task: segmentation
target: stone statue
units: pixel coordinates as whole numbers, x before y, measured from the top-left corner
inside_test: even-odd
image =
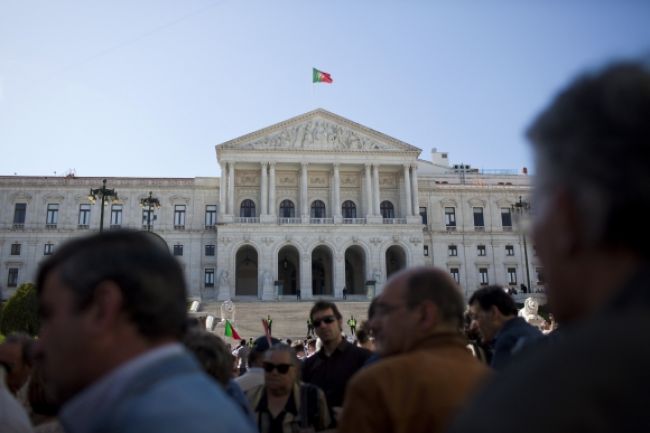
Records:
[[[230,294],[230,287],[229,272],[226,270],[222,270],[220,274],[219,281],[219,290],[221,293],[225,293]]]
[[[235,323],[235,306],[231,299],[227,299],[227,300],[223,302],[220,308],[221,314],[221,323],[228,319],[231,323]]]
[[[541,329],[547,324],[544,318],[538,314],[538,310],[539,306],[537,300],[531,297],[527,297],[524,303],[524,307],[519,310],[518,316],[524,318],[528,323]]]
[[[262,280],[262,293],[269,293],[273,291],[273,286],[271,273],[268,269],[263,271]]]

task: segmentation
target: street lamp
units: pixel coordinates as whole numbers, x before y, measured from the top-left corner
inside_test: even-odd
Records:
[[[101,197],[100,224],[100,234],[103,230],[104,210],[105,203],[107,199],[111,201],[112,199],[117,201],[118,197],[117,192],[113,189],[107,189],[106,184],[107,180],[103,178],[103,183],[101,188],[97,188],[95,189],[91,188],[88,198],[91,203],[95,205],[97,197]]]
[[[520,223],[519,228],[523,239],[524,255],[526,274],[528,292],[532,294],[532,289],[530,281],[529,265],[528,258],[526,236],[525,230],[522,229],[521,224],[521,218],[528,215],[530,212],[530,203],[523,201],[521,196],[519,196],[519,201],[512,205],[513,212],[518,218]]]
[[[152,196],[152,192],[150,190],[149,196],[140,200],[140,206],[143,208],[148,208],[147,217],[147,231],[151,232],[151,219],[152,207],[158,209],[161,207],[160,203],[158,199]]]

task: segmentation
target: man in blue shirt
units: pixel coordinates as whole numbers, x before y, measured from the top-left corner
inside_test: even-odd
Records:
[[[112,231],[71,240],[41,264],[37,279],[41,324],[40,337],[35,344],[35,355],[41,360],[45,375],[63,406],[59,414],[59,420],[67,433],[94,432],[237,432],[248,433],[255,430],[244,414],[216,383],[205,374],[195,360],[179,342],[185,330],[187,320],[185,279],[180,265],[160,238],[146,232]]]
[[[483,342],[492,345],[493,351],[491,365],[495,370],[501,370],[507,365],[513,355],[519,351],[525,345],[543,335],[539,329],[529,324],[522,318],[517,316],[518,312],[514,300],[501,286],[490,286],[478,290],[472,294],[469,300],[470,314],[477,323]]]

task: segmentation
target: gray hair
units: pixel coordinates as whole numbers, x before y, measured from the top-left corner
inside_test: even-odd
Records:
[[[642,209],[650,207],[650,61],[643,62],[620,62],[580,77],[557,96],[550,106],[536,119],[527,132],[536,154],[537,170],[537,190],[562,186],[572,197],[580,217],[583,241],[592,246],[624,247],[644,256],[650,256],[650,232]]]
[[[265,360],[269,359],[272,353],[277,352],[283,352],[289,354],[290,361],[292,365],[296,368],[296,381],[300,381],[301,363],[296,354],[296,351],[291,347],[283,343],[277,343],[270,347],[264,354]]]

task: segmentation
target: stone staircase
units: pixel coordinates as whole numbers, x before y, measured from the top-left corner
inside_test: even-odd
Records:
[[[314,301],[271,302],[251,301],[237,301],[233,301],[235,308],[233,325],[241,337],[247,339],[251,337],[255,338],[264,334],[261,319],[270,315],[273,321],[272,326],[273,337],[284,339],[289,338],[293,339],[304,338],[307,332],[307,318]],[[370,302],[366,299],[361,298],[358,300],[334,301],[343,316],[344,332],[349,336],[350,330],[346,323],[352,314],[357,321],[357,327],[363,321],[367,319],[367,311]],[[201,302],[198,312],[189,315],[196,317],[203,323],[208,315],[212,315],[217,319],[213,332],[224,338],[224,322],[217,322],[221,317],[221,302]],[[225,339],[230,343],[230,338]],[[226,318],[231,318],[228,314]]]

